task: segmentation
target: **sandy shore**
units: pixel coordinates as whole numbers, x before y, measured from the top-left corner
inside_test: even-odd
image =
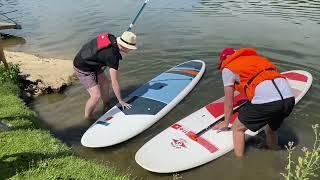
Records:
[[[21,52],[16,52],[4,51],[8,63],[19,64],[22,75],[27,75],[26,79],[35,83],[37,89],[41,89],[35,95],[43,94],[44,90],[49,88],[55,92],[59,92],[61,88],[69,85],[72,83],[74,70],[73,69],[72,60],[66,60],[51,58],[45,58],[36,56]]]

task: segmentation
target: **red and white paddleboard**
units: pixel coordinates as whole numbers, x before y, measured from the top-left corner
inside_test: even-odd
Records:
[[[215,130],[211,129],[212,125],[222,119],[224,115],[224,98],[220,98],[179,121],[163,131],[140,148],[136,154],[135,159],[138,164],[147,170],[159,173],[169,173],[181,171],[193,168],[209,162],[227,153],[233,149],[232,131],[224,131],[219,133]],[[286,76],[294,93],[296,104],[303,97],[311,86],[312,82],[312,75],[306,71],[298,70],[283,72],[282,74]],[[234,110],[241,106],[246,100],[245,96],[235,92],[234,105]],[[261,131],[253,132],[247,129],[246,134],[247,139],[257,134]],[[229,125],[230,127],[237,116],[237,113],[234,113]]]

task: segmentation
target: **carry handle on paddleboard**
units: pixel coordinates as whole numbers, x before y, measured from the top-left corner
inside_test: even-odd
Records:
[[[129,31],[130,31],[133,26],[138,18],[145,7],[149,0],[145,0],[144,4],[142,6],[137,14],[131,24],[130,24],[128,29],[126,30]]]
[[[188,133],[187,136],[193,140],[195,140],[196,141],[198,137],[199,137],[209,130],[210,129],[212,128],[217,124],[223,121],[225,116],[224,116],[220,118],[208,126],[201,130],[197,133]],[[236,114],[238,114],[238,112],[234,112],[238,109],[248,102],[249,101],[246,101],[242,103],[238,106],[234,108],[233,109],[233,113],[232,117],[233,116]],[[228,130],[230,130],[230,127],[228,127]]]

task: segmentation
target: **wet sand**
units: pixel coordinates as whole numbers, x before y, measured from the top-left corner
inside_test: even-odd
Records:
[[[52,58],[46,58],[29,54],[22,52],[16,52],[4,51],[8,63],[19,64],[22,75],[26,76],[26,79],[33,82],[37,82],[38,88],[43,89],[50,88],[54,91],[59,91],[61,88],[72,84],[73,76],[74,71],[73,70],[72,60],[67,60]]]

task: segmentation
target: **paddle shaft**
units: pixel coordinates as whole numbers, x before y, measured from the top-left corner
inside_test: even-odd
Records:
[[[16,25],[15,29],[22,29],[21,25],[20,25],[15,21],[4,14],[0,14],[1,15],[3,16],[12,22]],[[13,10],[12,12],[14,12]],[[10,13],[10,12],[9,11],[9,13]],[[6,14],[7,14],[7,13],[6,12]]]
[[[200,131],[197,133],[193,134],[189,136],[190,138],[195,140],[206,132],[217,124],[223,121],[224,120],[224,116],[220,118]],[[247,101],[238,106],[234,108],[233,109],[234,112],[232,113],[235,113],[235,111],[245,104]],[[228,127],[227,130],[230,130],[230,127]]]
[[[126,30],[129,31],[130,31],[133,26],[138,18],[145,7],[149,0],[145,0],[144,4],[142,6],[137,14],[131,24],[130,24],[128,29]]]

